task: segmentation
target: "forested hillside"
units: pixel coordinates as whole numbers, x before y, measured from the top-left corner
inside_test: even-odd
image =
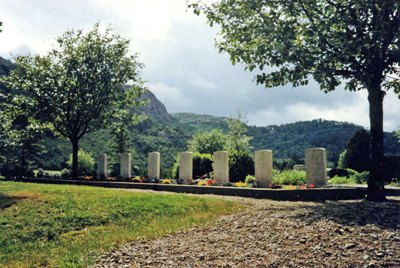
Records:
[[[316,120],[292,123],[276,126],[278,125],[264,126],[266,127],[248,126],[248,136],[253,137],[250,143],[254,150],[265,149],[269,149],[273,150],[274,158],[293,158],[301,161],[304,156],[304,149],[312,147],[322,147],[327,149],[328,154],[327,156],[329,161],[334,162],[338,160],[339,155],[344,149],[349,140],[354,134],[358,130],[363,127],[350,123],[316,119]],[[226,132],[227,126],[226,118],[207,115],[201,115],[186,113],[178,113],[173,115],[179,122],[183,123],[183,127],[187,127],[187,131],[192,133],[194,131],[208,130],[218,128]],[[385,155],[400,155],[400,144],[393,133],[385,133]]]

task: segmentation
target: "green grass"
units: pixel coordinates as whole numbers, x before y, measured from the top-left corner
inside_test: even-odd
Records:
[[[134,239],[155,237],[198,225],[211,224],[218,216],[234,212],[241,209],[239,204],[221,199],[191,196],[179,194],[162,194],[131,192],[91,187],[32,184],[0,181],[0,267],[83,267],[93,263],[96,257],[100,254]]]

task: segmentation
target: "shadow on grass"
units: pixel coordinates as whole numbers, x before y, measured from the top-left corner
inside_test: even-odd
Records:
[[[1,193],[0,194],[0,211],[5,209],[15,204],[24,199],[28,198],[30,197],[24,196],[11,196],[5,195]]]
[[[329,220],[337,223],[343,225],[356,227],[359,226],[374,225],[382,229],[396,230],[400,229],[400,201],[394,200],[390,200],[386,202],[378,203],[380,202],[371,202],[363,200],[364,201],[354,201],[324,202],[318,203],[315,205],[305,205],[301,207],[304,208],[309,212],[295,217],[301,217],[305,222],[310,224],[317,221],[324,220]]]

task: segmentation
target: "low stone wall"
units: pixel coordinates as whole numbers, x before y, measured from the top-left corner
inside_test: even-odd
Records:
[[[69,180],[47,179],[22,179],[21,182],[42,183],[78,185],[112,188],[139,189],[158,191],[165,191],[179,193],[208,194],[234,196],[269,199],[287,201],[313,201],[336,200],[346,200],[363,199],[366,194],[366,188],[357,187],[308,189],[304,190],[263,189],[253,188],[218,187],[206,186],[180,185],[166,184],[141,183],[110,181],[91,181]],[[386,192],[387,196],[400,196],[400,189],[387,189]]]

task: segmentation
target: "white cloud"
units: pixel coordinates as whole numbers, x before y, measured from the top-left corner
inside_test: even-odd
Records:
[[[164,41],[170,38],[169,33],[172,27],[172,23],[175,21],[184,20],[189,20],[191,16],[185,12],[186,8],[186,4],[185,0],[172,0],[168,1],[162,0],[135,0],[131,1],[117,0],[90,0],[90,2],[93,6],[107,10],[112,12],[117,19],[122,23],[127,24],[123,27],[125,31],[130,33],[130,35],[136,39],[144,41]]]
[[[212,90],[217,88],[216,84],[211,81],[198,77],[193,77],[189,82],[189,84],[193,86],[201,89]]]
[[[148,86],[149,88],[162,103],[166,106],[168,111],[173,113],[174,112],[178,112],[189,109],[193,104],[192,100],[186,97],[181,91],[179,87],[170,86],[161,82],[151,83]],[[170,110],[169,107],[174,107]]]

